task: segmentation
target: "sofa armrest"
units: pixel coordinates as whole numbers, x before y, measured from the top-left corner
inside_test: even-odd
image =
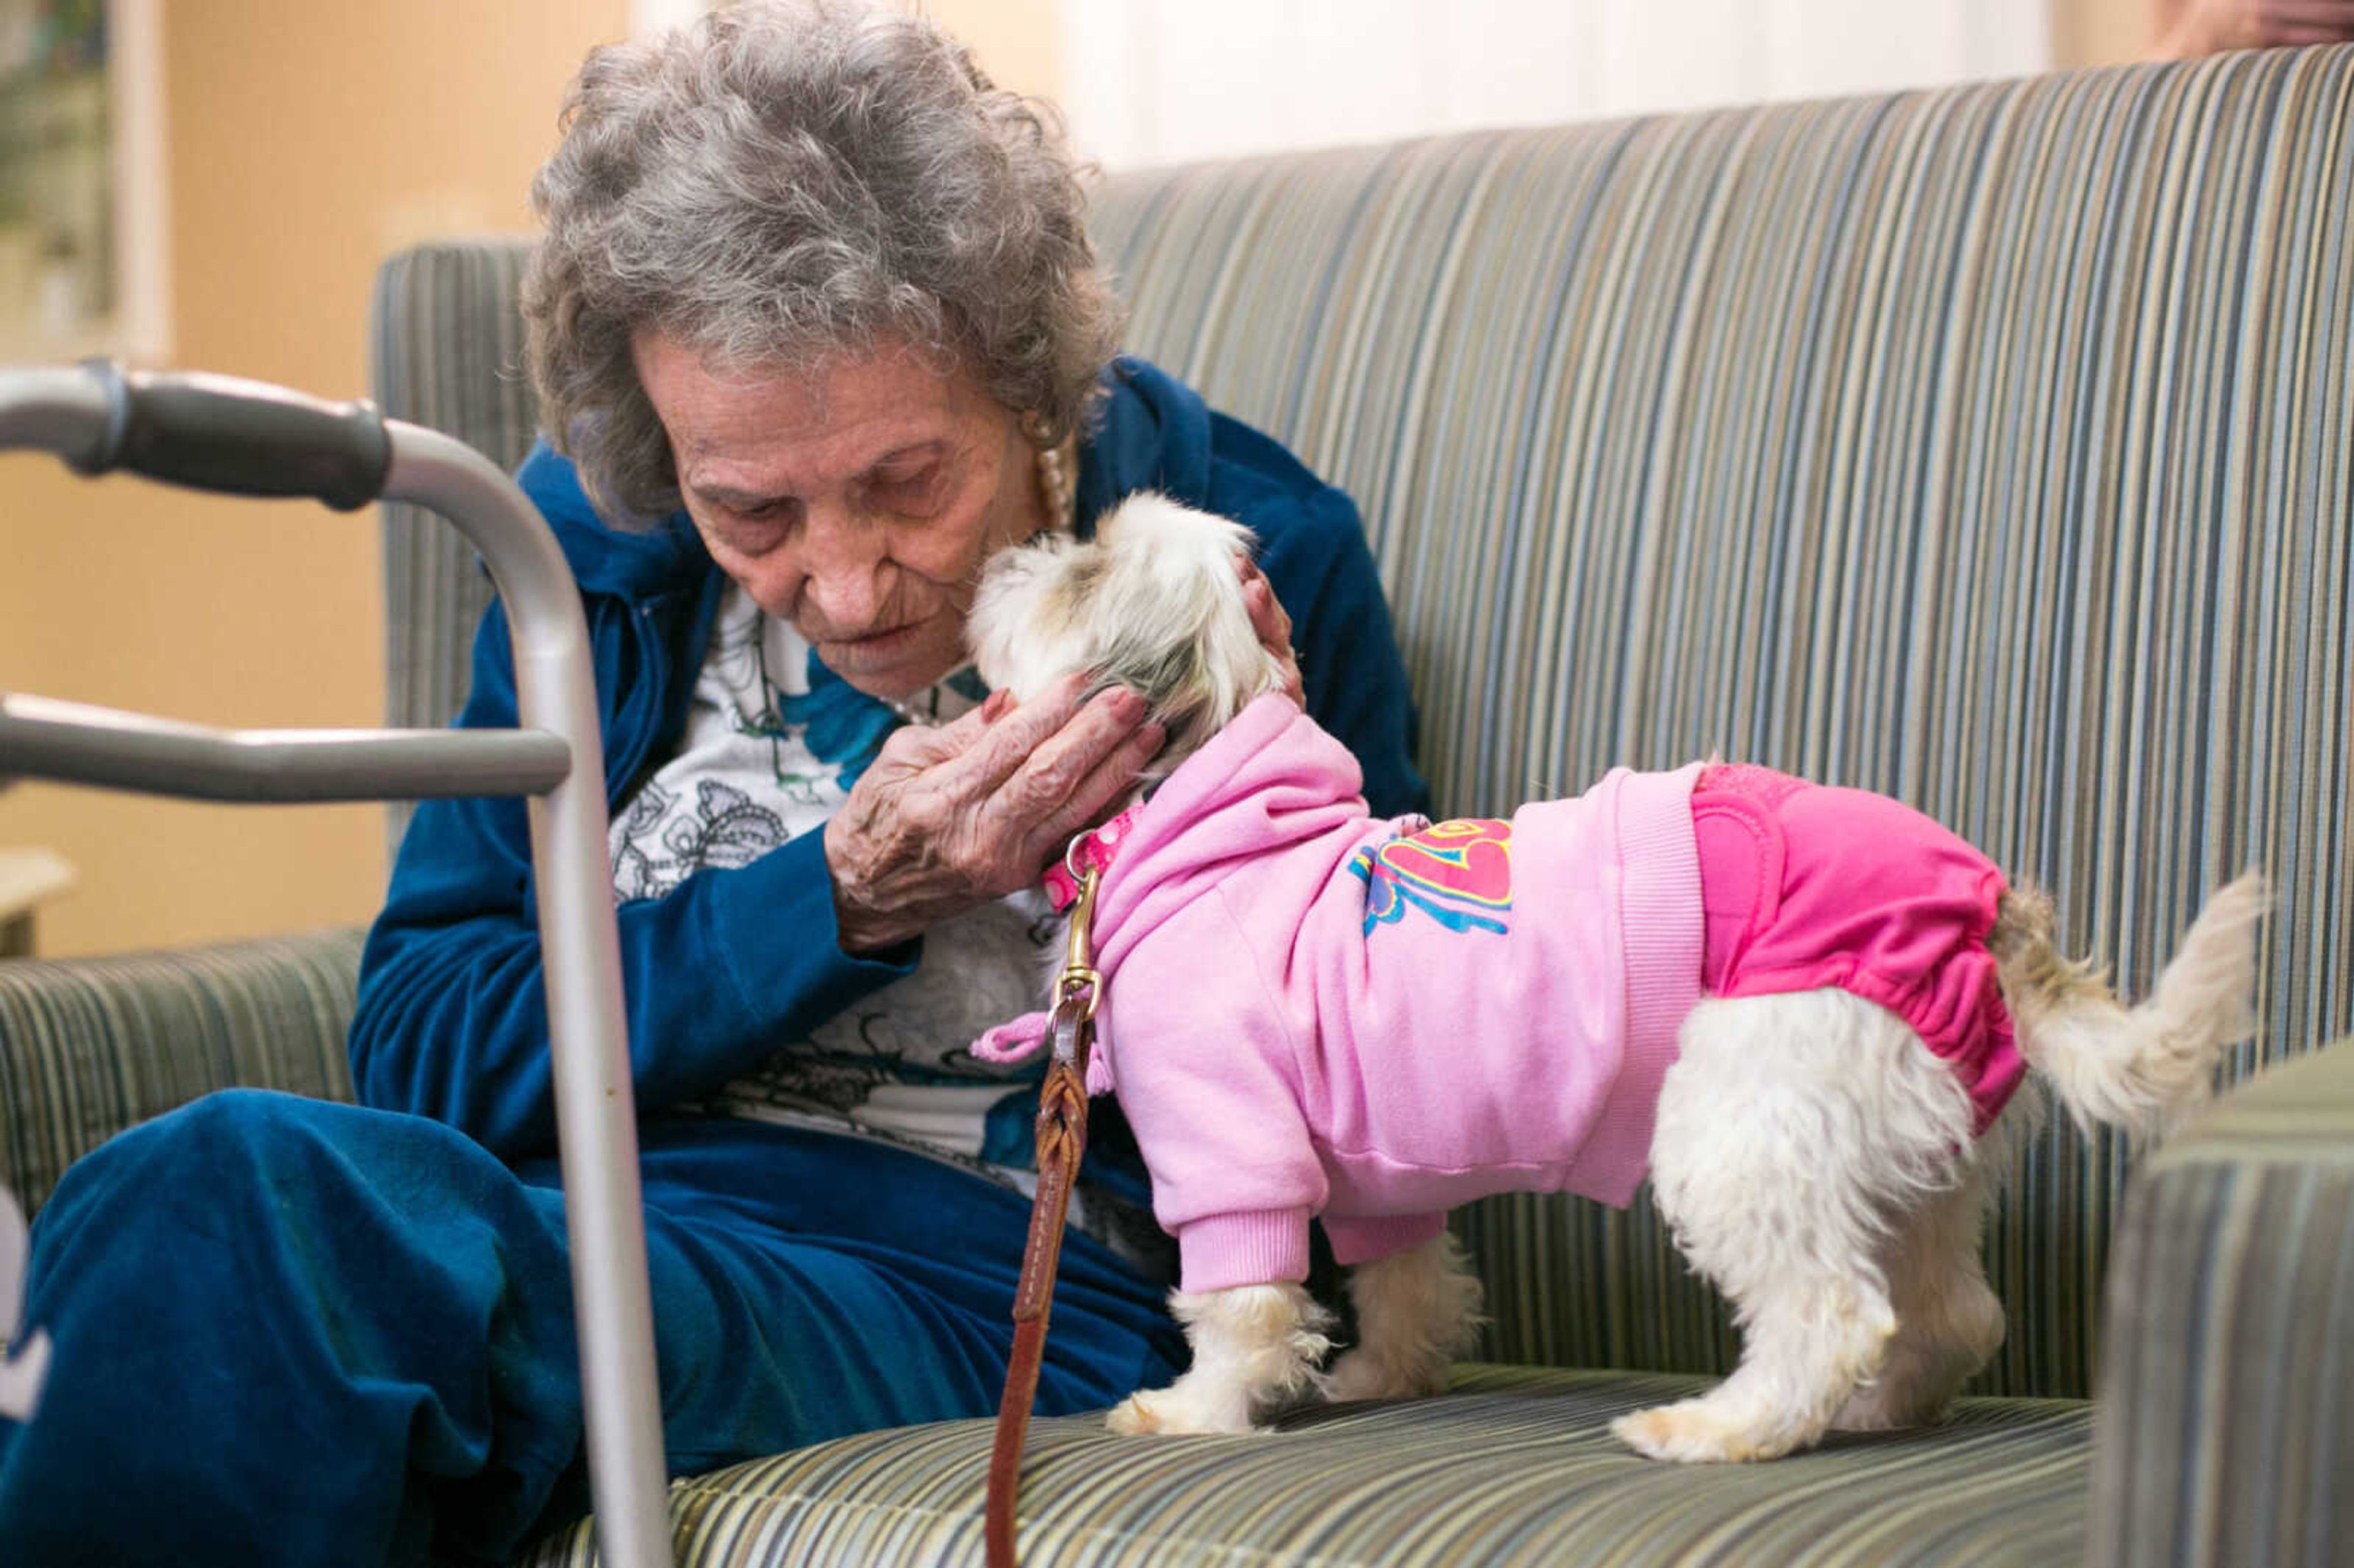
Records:
[[[2223,1099],[2146,1162],[2129,1195],[2109,1274],[2105,1360],[2098,1389],[2090,1564],[2189,1562],[2342,1564],[2344,1542],[2354,1538],[2354,1501],[2341,1489],[2354,1470],[2354,1037],[2265,1072]]]
[[[29,1213],[39,1206],[69,1163],[115,1133],[213,1090],[233,1086],[268,1087],[340,1100],[351,1097],[345,1045],[364,932],[355,928],[108,958],[0,961],[0,1185],[12,1190]]]

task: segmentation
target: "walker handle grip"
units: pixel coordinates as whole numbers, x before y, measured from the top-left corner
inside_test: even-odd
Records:
[[[393,452],[381,415],[366,401],[333,403],[260,382],[203,373],[127,372],[110,363],[90,365],[104,385],[109,403],[108,428],[93,456],[72,466],[93,477],[118,469],[201,490],[252,496],[309,496],[342,512],[355,510],[379,498]]]

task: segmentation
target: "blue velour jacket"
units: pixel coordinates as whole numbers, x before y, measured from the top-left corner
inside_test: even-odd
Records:
[[[554,1107],[525,810],[521,800],[469,799],[424,803],[405,835],[385,906],[366,944],[349,1051],[358,1096],[366,1105],[425,1115],[453,1126],[508,1160],[545,1151],[553,1143]],[[1406,678],[1355,506],[1267,436],[1208,409],[1199,397],[1149,364],[1123,358],[1110,371],[1101,420],[1082,452],[1076,495],[1082,534],[1126,495],[1148,488],[1247,524],[1260,540],[1259,563],[1292,621],[1310,712],[1359,758],[1372,809],[1385,815],[1426,809],[1426,789],[1414,765],[1415,717]],[[667,895],[622,906],[618,916],[635,1093],[642,1112],[709,1093],[757,1065],[772,1050],[913,968],[919,942],[872,958],[841,950],[821,832],[809,832],[743,867],[700,869]],[[643,531],[612,530],[597,518],[570,462],[543,445],[525,459],[517,479],[549,520],[580,584],[594,652],[610,809],[676,748],[725,580],[683,511]],[[506,622],[493,603],[474,641],[472,692],[457,725],[498,727],[517,722]]]

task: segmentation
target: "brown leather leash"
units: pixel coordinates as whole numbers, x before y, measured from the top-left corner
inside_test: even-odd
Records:
[[[1037,1183],[1023,1265],[1013,1305],[1014,1341],[998,1415],[987,1481],[984,1535],[988,1568],[1015,1568],[1016,1499],[1021,1457],[1039,1377],[1069,1200],[1086,1146],[1087,1110],[1086,1078],[1102,979],[1092,964],[1090,925],[1099,872],[1087,869],[1071,912],[1066,963],[1055,982],[1049,1033],[1052,1055],[1041,1089],[1035,1132]]]

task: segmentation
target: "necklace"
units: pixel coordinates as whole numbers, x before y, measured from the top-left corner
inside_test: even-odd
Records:
[[[1071,471],[1076,465],[1076,438],[1071,438],[1055,446],[1037,448],[1035,454],[1036,471],[1045,511],[1047,531],[1068,532],[1075,528],[1076,503]]]

